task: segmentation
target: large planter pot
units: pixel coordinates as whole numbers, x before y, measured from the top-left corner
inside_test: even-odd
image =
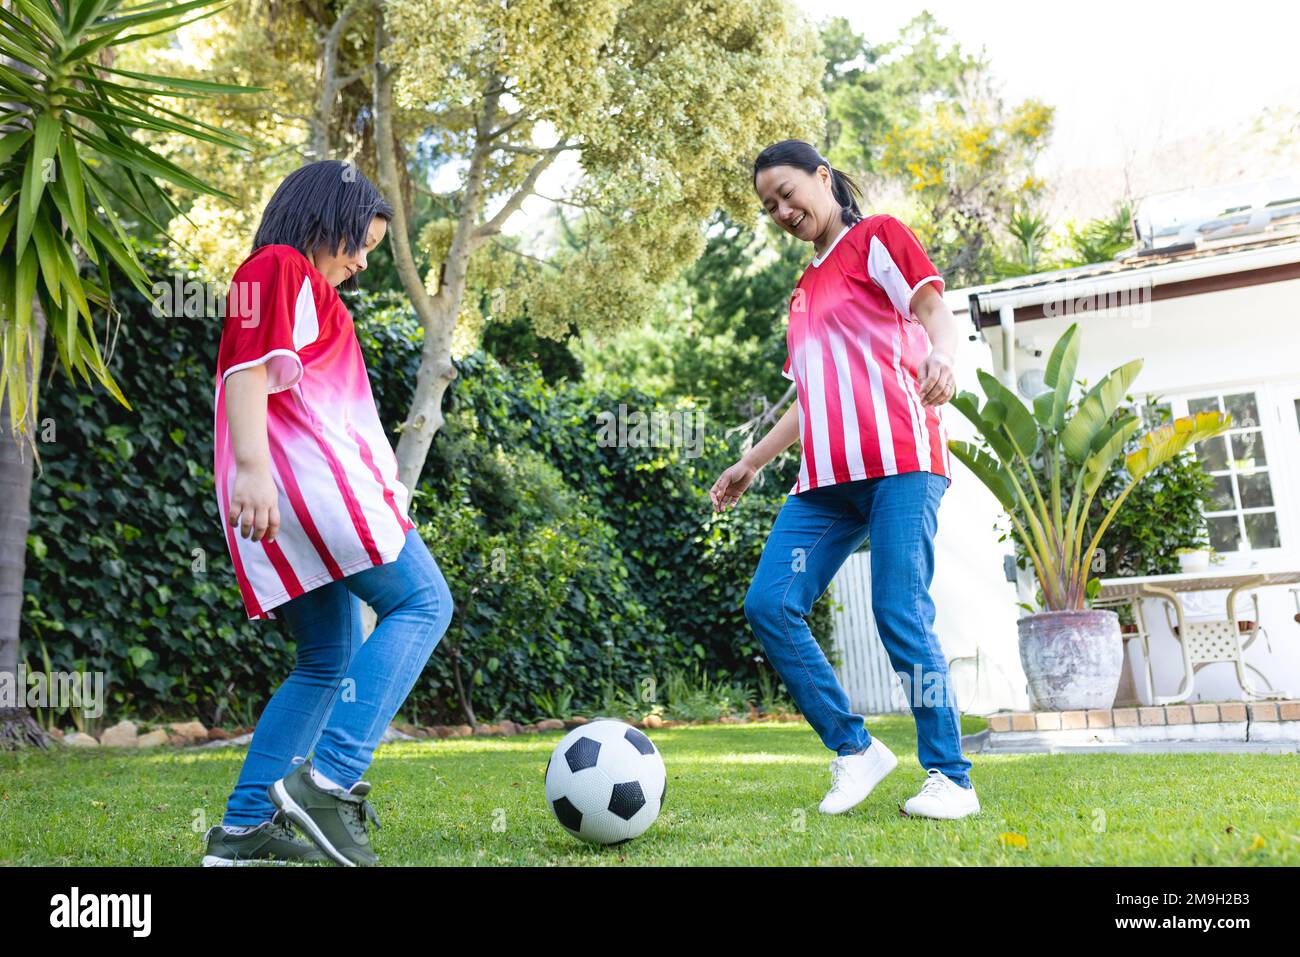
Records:
[[[1109,610],[1044,611],[1018,620],[1020,655],[1035,710],[1060,711],[1111,708],[1116,696],[1123,666],[1123,646],[1117,613]]]

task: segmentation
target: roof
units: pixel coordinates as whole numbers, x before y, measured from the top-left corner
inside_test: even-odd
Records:
[[[1209,242],[1202,241],[1154,250],[1130,249],[1112,261],[1012,277],[989,284],[945,291],[945,299],[954,313],[979,313],[972,317],[980,327],[998,323],[998,309],[1007,305],[1016,310],[1015,320],[1043,318],[1042,304],[1060,296],[1067,285],[1071,296],[1079,296],[1093,289],[1141,286],[1152,286],[1153,300],[1300,277],[1300,221],[1277,230]]]

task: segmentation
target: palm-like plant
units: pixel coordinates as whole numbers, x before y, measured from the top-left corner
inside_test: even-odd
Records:
[[[1143,364],[1139,358],[1108,373],[1072,407],[1070,397],[1079,351],[1077,325],[1071,325],[1056,343],[1045,371],[1046,391],[1034,399],[1032,413],[1013,391],[981,369],[978,377],[987,398],[982,408],[975,394],[963,391],[951,404],[976,426],[983,445],[954,440],[949,447],[992,492],[1007,512],[1033,564],[1047,611],[1083,609],[1099,585],[1087,577],[1103,534],[1133,488],[1154,469],[1197,442],[1228,429],[1232,417],[1217,411],[1179,418],[1142,436],[1124,461],[1131,480],[1116,497],[1091,535],[1086,525],[1090,507],[1107,474],[1140,426],[1136,415],[1114,413]],[[1049,487],[1045,495],[1030,461],[1042,452]]]
[[[237,149],[247,142],[186,116],[166,103],[178,98],[242,91],[240,87],[136,73],[107,66],[111,48],[175,29],[177,17],[192,13],[207,17],[227,4],[204,0],[176,3],[153,0],[125,8],[124,0],[14,0],[0,15],[0,220],[0,321],[3,325],[3,365],[0,369],[0,389],[9,401],[9,429],[25,433],[27,412],[35,413],[36,389],[23,373],[26,360],[39,370],[43,337],[33,325],[33,305],[43,312],[63,366],[71,379],[75,370],[89,385],[91,374],[122,404],[130,407],[105,364],[93,322],[92,307],[113,312],[108,274],[110,262],[143,293],[147,279],[114,208],[166,232],[150,210],[161,207],[173,215],[180,211],[158,182],[162,180],[192,191],[225,196],[133,138],[133,130],[178,133]],[[97,267],[98,283],[82,273],[83,261]]]
[[[1032,273],[1039,270],[1045,242],[1049,232],[1049,224],[1045,218],[1032,212],[1017,209],[1013,214],[1008,225],[1008,230],[1016,241],[1020,258],[1018,266],[1022,274]]]
[[[28,445],[34,453],[38,384],[47,327],[69,381],[77,374],[91,387],[93,375],[120,404],[131,408],[108,369],[95,327],[96,311],[115,321],[110,276],[112,266],[143,293],[148,279],[132,248],[126,227],[141,223],[165,234],[153,211],[180,212],[159,181],[199,193],[225,196],[134,139],[135,131],[179,134],[239,150],[247,141],[185,116],[177,99],[245,91],[240,87],[138,73],[112,67],[113,48],[175,29],[186,16],[198,19],[220,11],[227,0],[147,1],[128,5],[122,0],[6,0],[0,3],[0,403],[8,409],[0,414],[0,673],[15,671],[32,463],[23,453]],[[0,741],[6,737],[5,722],[0,721]]]

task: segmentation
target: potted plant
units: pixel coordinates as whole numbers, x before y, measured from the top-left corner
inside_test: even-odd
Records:
[[[1186,573],[1205,571],[1209,569],[1214,550],[1207,546],[1193,548],[1179,548],[1175,550],[1181,572]]]
[[[1089,575],[1101,538],[1133,488],[1154,469],[1197,442],[1228,429],[1232,418],[1221,412],[1206,412],[1173,420],[1142,435],[1128,454],[1124,452],[1140,426],[1138,417],[1125,410],[1116,411],[1143,363],[1137,359],[1112,370],[1074,404],[1069,400],[1079,354],[1077,325],[1071,325],[1053,347],[1044,375],[1045,391],[1034,399],[1032,412],[1013,391],[981,369],[977,375],[986,399],[982,407],[976,394],[963,391],[951,404],[973,424],[982,442],[949,441],[950,450],[998,497],[1030,559],[1042,594],[1042,610],[1018,621],[1020,656],[1037,708],[1048,710],[1104,709],[1113,705],[1123,663],[1123,647],[1117,613],[1089,607],[1101,583]],[[1094,529],[1087,519],[1095,495],[1121,454],[1129,477]]]

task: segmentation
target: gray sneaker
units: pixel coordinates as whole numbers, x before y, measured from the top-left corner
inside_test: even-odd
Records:
[[[262,864],[287,865],[319,862],[328,863],[329,858],[309,842],[298,837],[286,820],[282,811],[277,810],[271,820],[263,823],[242,834],[230,834],[220,825],[213,826],[206,834],[206,852],[202,860],[202,866],[240,866]]]
[[[378,863],[378,858],[371,847],[366,820],[373,821],[376,827],[381,826],[377,815],[366,798],[372,786],[361,780],[347,790],[340,788],[321,788],[310,776],[311,763],[310,758],[268,788],[269,799],[332,860],[343,866],[368,866]]]

